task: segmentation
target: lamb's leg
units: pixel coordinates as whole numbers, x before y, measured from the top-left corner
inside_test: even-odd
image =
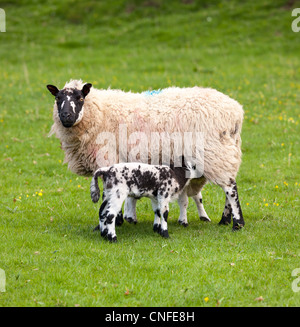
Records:
[[[229,225],[231,223],[232,209],[226,194],[226,196],[225,207],[223,212],[222,217],[219,223],[221,225]]]
[[[121,226],[123,223],[124,222],[122,210],[121,209],[116,218],[116,223],[115,221],[116,226]]]
[[[185,227],[189,226],[188,225],[187,216],[188,198],[186,190],[184,189],[180,195],[179,194],[178,200],[177,200],[180,207],[180,215],[178,221],[178,223]]]
[[[200,220],[205,221],[211,222],[209,221],[211,221],[206,212],[204,208],[202,200],[202,195],[200,191],[197,195],[193,196],[192,197],[196,204]]]
[[[102,238],[103,237],[105,237],[107,233],[107,229],[105,215],[104,217],[103,213],[106,208],[107,204],[107,200],[106,200],[104,201],[103,201],[100,207],[99,212],[99,224],[94,230],[95,232],[96,228],[98,230],[100,230]]]
[[[122,211],[121,209],[117,216],[116,220],[116,224],[117,226],[121,226],[122,225],[124,220],[123,221],[123,216]],[[105,191],[104,189],[102,196],[102,202],[103,200],[102,205],[105,202],[106,205],[107,201],[105,201]],[[100,224],[96,226],[93,231],[95,231],[93,232],[100,230],[101,232],[100,225]],[[99,218],[100,216],[100,211],[99,213]],[[100,209],[101,211],[101,206]]]
[[[132,197],[127,197],[125,201],[124,210],[124,218],[127,222],[136,224],[137,222],[136,209],[136,205],[137,199],[136,199]]]
[[[117,238],[115,230],[115,224],[116,214],[112,213],[107,213],[106,216],[107,236],[106,234],[107,239],[111,242],[117,242]]]
[[[165,238],[169,238],[168,228],[167,224],[167,220],[169,211],[169,203],[166,201],[164,201],[159,203],[159,209],[161,216],[161,224],[160,235]]]
[[[161,217],[160,210],[158,208],[158,204],[157,200],[153,199],[151,199],[152,208],[154,212],[155,216],[154,220],[153,229],[154,232],[160,233],[161,227]]]
[[[245,225],[239,200],[238,195],[237,186],[235,181],[231,179],[229,184],[227,185],[222,187],[226,195],[226,197],[228,201],[231,206],[233,221],[233,225],[232,230],[234,231],[239,229]]]
[[[122,195],[118,197],[116,195],[110,194],[110,198],[108,200],[107,198],[107,203],[103,209],[101,210],[100,219],[100,226],[101,236],[106,237],[111,242],[116,242],[117,238],[115,228],[115,221],[118,214],[122,207],[122,205],[126,197],[127,196],[122,196]]]
[[[120,226],[122,225],[124,221],[123,216],[122,209],[121,209],[116,217],[115,224],[116,226]],[[103,200],[105,197],[105,193],[103,193]]]

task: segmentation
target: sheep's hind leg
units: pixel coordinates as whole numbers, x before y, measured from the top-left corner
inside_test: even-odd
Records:
[[[137,222],[136,209],[136,205],[137,199],[136,199],[132,197],[127,197],[125,201],[124,210],[124,218],[127,222],[136,224]]]
[[[226,194],[226,196],[225,207],[223,212],[222,217],[219,223],[221,225],[227,225],[231,224],[232,209]]]
[[[222,187],[226,195],[228,201],[231,207],[233,220],[233,225],[232,229],[233,231],[238,230],[244,226],[245,224],[238,196],[237,186],[235,181],[231,179],[229,185],[225,186]]]
[[[209,222],[211,221],[206,212],[204,208],[203,202],[202,199],[202,195],[200,191],[198,194],[192,197],[194,201],[196,204],[200,220],[203,221]]]

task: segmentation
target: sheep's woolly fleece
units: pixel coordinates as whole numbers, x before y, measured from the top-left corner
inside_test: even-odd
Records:
[[[76,174],[90,176],[99,168],[96,161],[97,151],[103,146],[96,143],[97,136],[102,132],[118,133],[120,124],[127,124],[127,136],[134,132],[142,132],[150,137],[151,132],[166,133],[202,132],[204,136],[204,175],[206,179],[221,186],[227,184],[230,179],[235,179],[241,162],[241,132],[243,117],[243,110],[241,105],[236,101],[216,90],[209,88],[203,88],[195,86],[190,88],[169,87],[149,96],[148,92],[136,93],[110,89],[97,89],[92,87],[84,102],[84,113],[80,122],[70,128],[63,127],[58,116],[56,103],[54,107],[53,116],[54,122],[49,135],[55,134],[60,139],[62,148],[65,152],[65,160],[68,164],[69,169]],[[84,83],[80,80],[72,80],[63,87],[67,89],[82,89]]]

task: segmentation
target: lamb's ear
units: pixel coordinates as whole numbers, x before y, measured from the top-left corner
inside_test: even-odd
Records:
[[[91,83],[87,83],[83,86],[82,91],[83,94],[85,98],[86,97],[90,91],[90,89],[92,86],[92,84]]]
[[[57,95],[59,92],[59,90],[56,86],[52,85],[47,85],[48,90],[50,91],[52,95],[57,96]]]

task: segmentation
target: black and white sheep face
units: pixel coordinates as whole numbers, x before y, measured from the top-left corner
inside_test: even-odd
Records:
[[[60,90],[55,86],[51,85],[47,85],[48,90],[55,96],[58,110],[58,114],[61,122],[64,127],[69,128],[75,125],[80,122],[83,116],[84,112],[84,102],[85,98],[88,94],[92,85],[92,84],[88,83],[83,86],[82,90],[74,89],[64,89]]]

